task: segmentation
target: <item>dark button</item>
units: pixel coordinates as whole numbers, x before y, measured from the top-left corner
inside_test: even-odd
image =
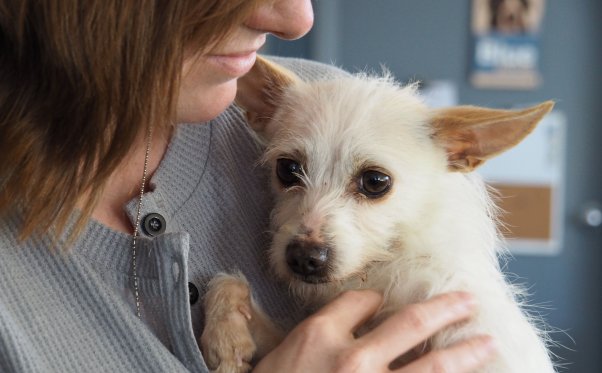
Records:
[[[142,227],[145,233],[150,236],[156,236],[161,234],[165,232],[166,226],[166,222],[163,216],[157,213],[152,213],[145,216],[142,223]]]
[[[191,306],[195,304],[198,301],[199,297],[199,293],[198,289],[193,283],[189,282],[188,284],[189,294],[189,301]]]

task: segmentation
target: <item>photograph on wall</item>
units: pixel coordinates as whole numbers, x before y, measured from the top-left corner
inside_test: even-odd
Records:
[[[473,0],[472,19],[471,27],[474,44],[470,77],[471,83],[478,88],[527,90],[537,88],[541,83],[541,75],[539,70],[541,25],[545,10],[545,0]]]

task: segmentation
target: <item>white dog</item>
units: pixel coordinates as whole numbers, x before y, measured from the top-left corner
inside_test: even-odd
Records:
[[[440,331],[427,342],[429,350],[445,347],[474,335],[487,334],[494,338],[499,350],[498,357],[481,372],[510,373],[546,373],[554,371],[543,334],[521,307],[516,288],[506,282],[497,261],[502,240],[496,226],[496,209],[483,182],[470,172],[486,160],[514,146],[527,135],[553,106],[550,101],[518,112],[468,107],[431,110],[423,105],[414,86],[401,87],[388,77],[353,76],[314,82],[303,82],[292,73],[268,61],[259,59],[252,72],[241,82],[239,103],[248,110],[249,122],[268,143],[264,159],[271,168],[276,201],[271,223],[273,242],[269,251],[271,267],[281,280],[287,282],[298,297],[311,304],[324,304],[345,289],[369,288],[381,290],[386,300],[376,317],[377,322],[408,304],[422,301],[441,293],[460,290],[472,293],[478,301],[479,311],[470,321]],[[205,300],[207,311],[206,328],[200,340],[208,365],[221,372],[239,372],[248,370],[251,356],[263,355],[279,341],[282,335],[252,301],[247,283],[241,276],[221,275],[212,282]]]

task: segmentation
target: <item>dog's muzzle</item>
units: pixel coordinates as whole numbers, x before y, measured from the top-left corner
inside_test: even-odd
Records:
[[[302,281],[309,283],[322,283],[328,281],[329,263],[329,249],[327,246],[318,244],[314,242],[296,240],[292,240],[286,248],[286,260],[289,267]]]

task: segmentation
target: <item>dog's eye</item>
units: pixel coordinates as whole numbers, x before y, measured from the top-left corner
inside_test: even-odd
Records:
[[[281,183],[284,187],[288,187],[299,184],[300,180],[299,175],[301,175],[303,171],[301,165],[297,162],[293,160],[285,158],[281,158],[277,160],[276,172],[277,176]]]
[[[361,175],[359,189],[360,187],[360,192],[370,198],[377,198],[383,195],[388,192],[391,186],[391,180],[390,176],[378,171],[372,170],[368,170]]]

